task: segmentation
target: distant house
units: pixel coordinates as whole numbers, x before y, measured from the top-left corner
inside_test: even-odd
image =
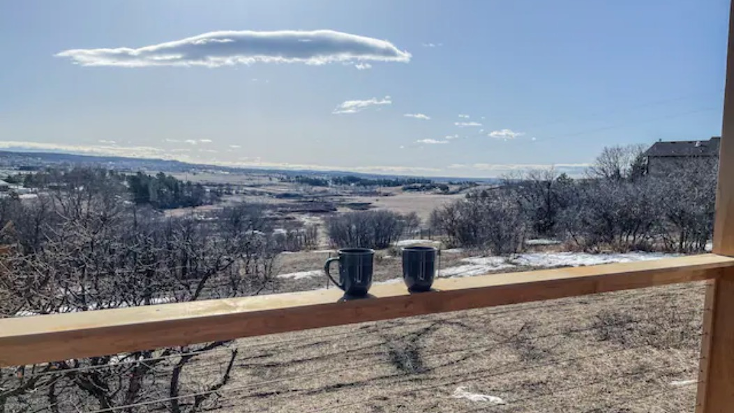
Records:
[[[655,175],[666,175],[680,168],[692,167],[698,165],[711,164],[718,161],[720,142],[721,137],[713,137],[709,140],[705,141],[660,141],[655,143],[643,154],[646,159],[648,174]]]

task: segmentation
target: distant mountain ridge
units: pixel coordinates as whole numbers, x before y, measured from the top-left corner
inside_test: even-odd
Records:
[[[266,173],[279,174],[287,176],[301,175],[318,176],[356,176],[364,178],[381,178],[392,177],[397,178],[414,177],[416,176],[366,173],[343,171],[290,170],[273,168],[258,168],[232,167],[216,165],[187,163],[182,161],[150,158],[138,158],[117,156],[85,155],[56,152],[47,152],[0,150],[0,168],[39,167],[54,165],[78,165],[99,166],[122,171],[130,171],[167,172],[165,173],[204,171],[236,173]],[[497,182],[497,179],[485,178],[431,177],[426,177],[435,181],[458,181],[462,180],[478,182]]]

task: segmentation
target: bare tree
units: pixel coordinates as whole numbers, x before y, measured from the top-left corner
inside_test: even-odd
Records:
[[[512,190],[478,191],[470,195],[464,200],[460,200],[437,209],[432,213],[431,222],[434,227],[447,236],[449,245],[455,246],[487,248],[494,254],[499,255],[518,252],[521,248],[526,234],[526,220],[524,211],[519,200]]]
[[[381,249],[389,247],[394,241],[398,240],[405,227],[405,216],[389,211],[361,211],[347,213],[326,219],[326,227],[328,235],[333,245],[341,247],[357,247]]]
[[[588,170],[589,176],[593,178],[600,178],[612,180],[631,179],[641,176],[644,172],[644,159],[642,155],[645,150],[645,145],[629,145],[627,146],[619,146],[605,147]]]
[[[0,308],[6,316],[84,311],[260,293],[272,280],[273,261],[279,251],[259,207],[244,206],[226,209],[205,219],[193,217],[169,219],[127,203],[116,187],[98,183],[107,176],[98,170],[83,171],[30,206],[19,204],[0,205],[0,218],[5,222],[1,234],[5,245],[0,256]],[[72,403],[83,409],[111,409],[134,411],[131,405],[167,396],[167,409],[176,413],[201,410],[212,395],[228,383],[237,351],[230,350],[226,369],[218,376],[202,378],[186,373],[189,365],[211,350],[227,347],[227,341],[175,348],[153,349],[122,354],[61,361],[0,371],[0,413],[10,405],[12,411],[50,406],[52,411],[60,411],[59,403]],[[183,389],[190,393],[193,388],[203,394],[184,404],[178,401]],[[24,220],[18,213],[28,208],[37,213]]]

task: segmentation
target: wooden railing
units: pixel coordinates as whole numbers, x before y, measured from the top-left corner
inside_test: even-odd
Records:
[[[496,306],[700,281],[709,281],[703,339],[698,408],[700,412],[724,412],[734,401],[734,360],[731,356],[734,337],[734,258],[712,254],[638,262],[437,280],[433,292],[409,294],[401,283],[374,286],[371,298],[343,302],[337,289],[137,307],[0,320],[0,366],[15,366],[222,340],[429,314]]]
[[[362,322],[528,302],[680,283],[708,280],[697,406],[697,413],[721,413],[734,411],[734,257],[734,196],[734,19],[730,19],[727,70],[713,254],[631,263],[437,280],[433,292],[409,295],[401,284],[378,285],[373,288],[371,298],[342,302],[338,291],[328,290],[95,311],[0,320],[0,366],[12,366],[110,354],[170,346],[238,338]]]

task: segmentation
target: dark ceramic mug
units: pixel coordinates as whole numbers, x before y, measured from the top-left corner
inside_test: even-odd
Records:
[[[414,292],[422,292],[430,290],[437,272],[437,259],[439,252],[436,248],[423,246],[411,246],[402,249],[402,255],[403,277],[409,291]]]
[[[338,250],[338,256],[327,259],[324,268],[326,275],[341,289],[349,296],[360,297],[366,296],[372,283],[373,267],[374,250],[365,248],[348,248]],[[330,264],[335,261],[339,261],[339,283],[330,275]]]

